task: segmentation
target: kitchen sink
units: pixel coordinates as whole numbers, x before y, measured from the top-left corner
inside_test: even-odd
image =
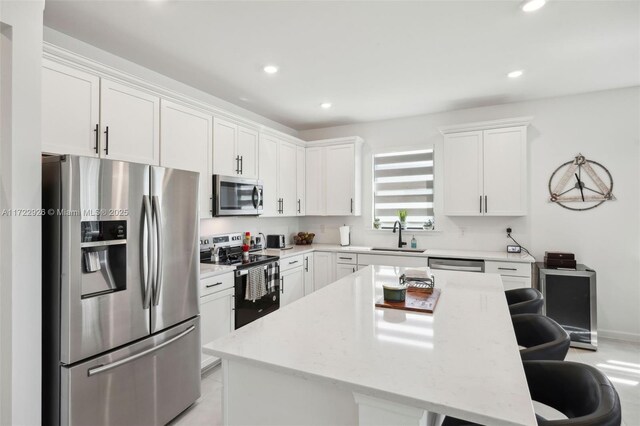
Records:
[[[370,250],[372,251],[385,251],[396,252],[417,253],[424,253],[425,249],[420,249],[400,248],[385,248],[375,247]]]

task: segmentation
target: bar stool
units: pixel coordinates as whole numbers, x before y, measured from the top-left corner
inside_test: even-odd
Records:
[[[512,321],[518,345],[524,347],[520,352],[522,360],[564,360],[570,345],[570,336],[557,322],[550,318],[539,314],[520,314],[512,316]]]
[[[614,387],[606,376],[597,369],[591,366],[579,363],[563,361],[524,361],[523,365],[532,399],[555,409],[569,418],[558,420],[547,420],[536,414],[538,426],[621,426],[621,406],[619,397]],[[468,426],[477,424],[447,416],[441,426]]]
[[[534,288],[519,288],[505,291],[505,294],[511,315],[530,313],[540,314],[544,302],[542,293]]]

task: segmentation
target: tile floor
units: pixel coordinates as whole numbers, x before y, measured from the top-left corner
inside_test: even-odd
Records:
[[[594,365],[607,374],[614,384],[620,396],[623,413],[623,426],[640,426],[640,344],[600,339],[599,348],[596,352],[586,350],[571,348],[566,360]],[[191,408],[187,410],[172,422],[173,426],[209,425],[210,426],[222,424],[222,409],[221,405],[222,393],[222,381],[221,368],[217,366],[204,374],[202,382],[201,397]]]

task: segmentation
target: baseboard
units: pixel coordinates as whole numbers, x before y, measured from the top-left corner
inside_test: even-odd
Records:
[[[636,343],[640,343],[640,334],[634,333],[622,332],[610,330],[598,330],[598,338],[602,338],[607,339],[624,341]]]

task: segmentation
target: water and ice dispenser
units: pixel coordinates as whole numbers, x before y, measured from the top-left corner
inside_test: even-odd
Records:
[[[127,224],[126,220],[110,221],[81,221],[82,289],[82,298],[86,298],[126,289],[127,266],[126,262],[127,238]]]

